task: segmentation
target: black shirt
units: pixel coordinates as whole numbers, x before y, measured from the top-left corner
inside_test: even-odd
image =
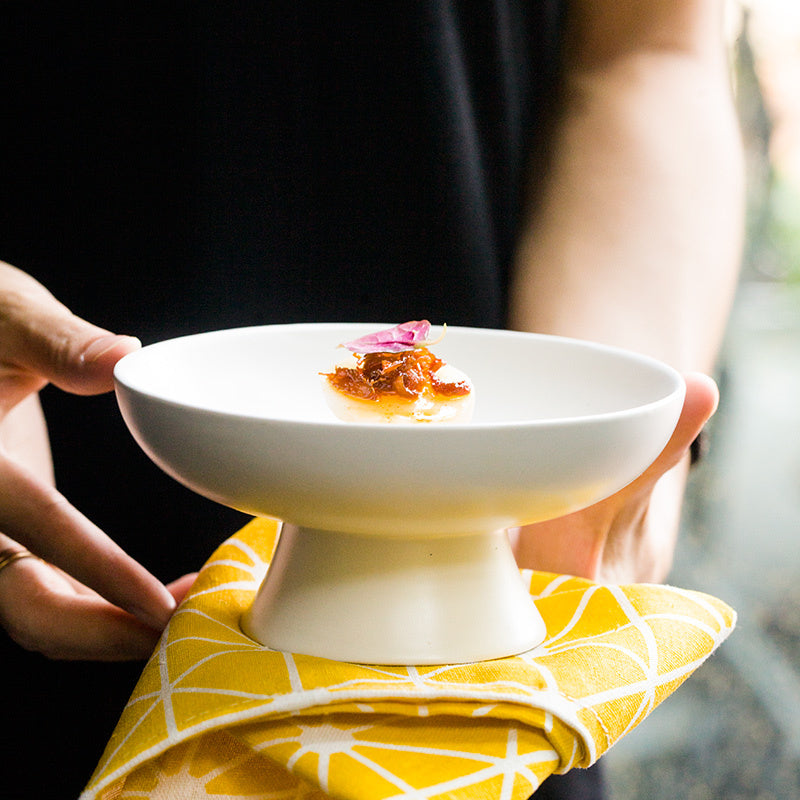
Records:
[[[546,149],[546,133],[557,90],[561,4],[557,2],[412,0],[404,3],[174,2],[31,3],[11,1],[0,4],[2,110],[0,257],[33,274],[74,311],[97,324],[150,341],[202,330],[274,322],[355,320],[394,323],[421,317],[439,323],[499,327],[505,323],[507,281],[530,163]],[[59,487],[69,499],[164,581],[199,567],[214,547],[242,523],[242,517],[191,494],[160,473],[135,446],[118,416],[113,397],[73,398],[48,387],[43,396],[51,431]],[[53,768],[40,775],[22,769],[31,787],[13,797],[70,796],[87,780],[140,666],[60,665],[23,652],[3,639],[1,655],[9,674],[30,676],[15,703],[4,699],[4,772],[24,757],[41,735],[35,714],[48,715]]]

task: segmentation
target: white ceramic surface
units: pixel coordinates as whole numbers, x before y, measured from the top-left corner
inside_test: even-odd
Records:
[[[452,327],[434,352],[472,377],[476,398],[475,416],[468,424],[395,426],[337,421],[323,400],[319,376],[337,360],[337,345],[391,323],[266,326],[213,332],[153,344],[120,360],[115,371],[117,396],[123,417],[140,446],[165,472],[204,496],[246,512],[287,521],[274,562],[244,625],[250,635],[269,646],[344,660],[378,663],[431,663],[472,661],[519,652],[539,643],[544,632],[539,617],[521,585],[501,529],[558,516],[598,501],[630,482],[654,460],[671,435],[682,405],[684,385],[678,373],[661,363],[628,352],[563,338]]]

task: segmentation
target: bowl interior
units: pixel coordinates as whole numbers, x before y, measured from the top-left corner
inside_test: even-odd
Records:
[[[327,407],[320,388],[320,373],[329,371],[343,352],[338,344],[389,325],[378,323],[345,325],[332,324],[282,325],[226,330],[179,338],[151,345],[124,358],[116,367],[116,380],[133,391],[193,409],[202,409],[229,415],[310,423],[354,426],[338,420]],[[471,377],[476,397],[475,415],[467,426],[503,425],[590,417],[623,412],[665,400],[682,389],[682,381],[675,371],[656,361],[624,351],[569,339],[492,330],[449,328],[442,341],[433,348],[436,354]],[[432,426],[415,425],[415,432]]]

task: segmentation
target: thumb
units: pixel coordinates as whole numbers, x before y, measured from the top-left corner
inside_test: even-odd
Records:
[[[9,367],[31,373],[68,391],[79,394],[97,394],[113,388],[113,365],[124,355],[140,347],[139,341],[133,337],[117,335],[77,317],[31,276],[3,263],[0,267],[0,322],[3,330],[0,339],[0,362]]]
[[[691,444],[700,433],[705,424],[716,411],[719,400],[718,387],[712,378],[702,373],[686,373],[684,377],[686,384],[686,393],[683,407],[674,431],[668,443],[653,464],[633,483],[630,487],[648,486],[681,461],[689,451]]]

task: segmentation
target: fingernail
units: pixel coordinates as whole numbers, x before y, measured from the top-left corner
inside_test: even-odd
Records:
[[[82,358],[84,363],[89,364],[93,363],[100,359],[103,355],[126,341],[135,342],[137,346],[141,346],[141,342],[135,337],[112,334],[108,334],[102,336],[90,343],[83,353]]]

